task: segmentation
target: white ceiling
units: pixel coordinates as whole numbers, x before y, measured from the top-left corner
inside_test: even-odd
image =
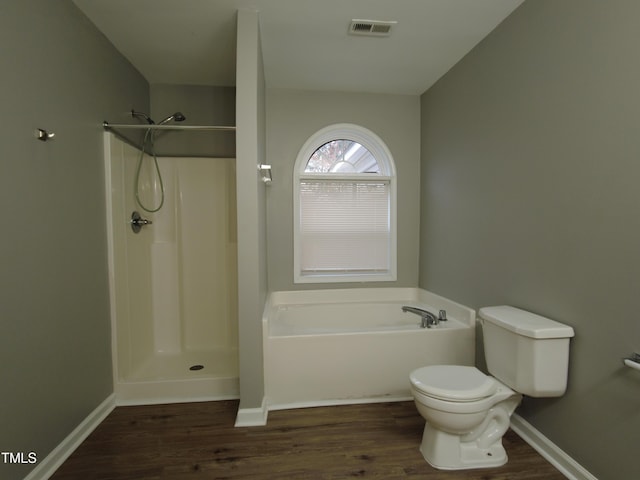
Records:
[[[229,86],[235,85],[236,11],[241,8],[258,9],[267,87],[341,91],[351,91],[418,95],[430,87],[520,4],[524,0],[72,0],[151,84],[179,84]],[[350,19],[397,20],[390,38],[359,37],[347,34]]]

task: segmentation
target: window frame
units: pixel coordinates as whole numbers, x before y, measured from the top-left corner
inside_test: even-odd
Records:
[[[361,126],[348,123],[340,123],[327,126],[313,134],[304,144],[298,153],[294,167],[293,182],[293,224],[294,284],[311,283],[373,282],[392,281],[397,281],[397,184],[395,164],[392,154],[380,137],[371,131]],[[303,273],[301,269],[300,196],[300,184],[302,180],[375,181],[384,181],[389,183],[389,225],[390,229],[389,250],[389,269],[384,272],[358,273],[342,273],[338,272],[322,273]],[[351,140],[360,144],[372,153],[379,166],[380,174],[309,173],[305,172],[305,168],[310,158],[317,149],[328,142],[342,139]]]

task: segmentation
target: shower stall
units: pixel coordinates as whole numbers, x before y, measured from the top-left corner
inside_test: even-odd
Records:
[[[118,404],[141,404],[238,398],[237,243],[236,237],[235,160],[230,158],[172,157],[153,157],[108,130],[105,134],[105,170],[114,371],[114,387]],[[141,208],[145,204],[162,206],[157,211]]]

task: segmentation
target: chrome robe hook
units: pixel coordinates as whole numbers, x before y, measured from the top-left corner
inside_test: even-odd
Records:
[[[45,142],[51,139],[55,136],[55,133],[51,133],[43,129],[36,129],[35,134],[36,138],[40,140]]]

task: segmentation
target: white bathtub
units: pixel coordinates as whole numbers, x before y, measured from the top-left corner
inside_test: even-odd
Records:
[[[266,304],[263,318],[265,385],[266,402],[270,410],[345,403],[405,400],[410,399],[409,374],[413,369],[430,364],[448,364],[473,365],[475,360],[475,311],[424,290],[409,288],[371,288],[358,289],[274,292],[270,294]],[[416,306],[437,313],[441,309],[445,309],[449,320],[433,328],[420,328],[420,317],[414,314],[401,312],[402,305]]]

